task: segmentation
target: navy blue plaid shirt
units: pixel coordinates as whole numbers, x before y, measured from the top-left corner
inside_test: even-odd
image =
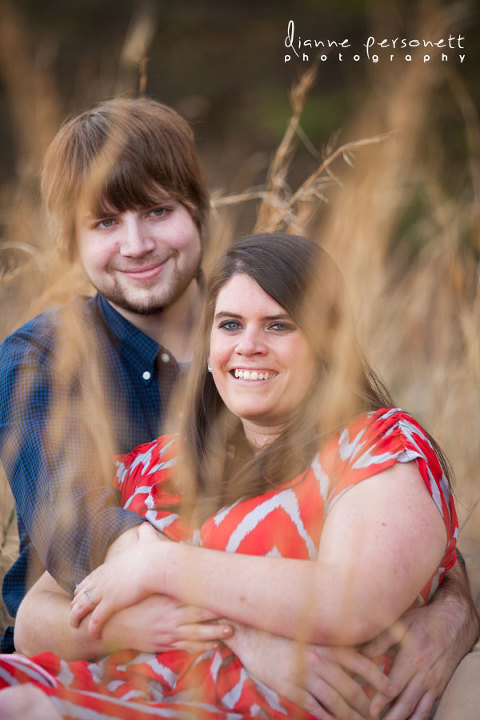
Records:
[[[4,577],[3,597],[9,612],[14,617],[26,590],[45,567],[66,590],[72,592],[75,585],[103,560],[109,545],[125,530],[143,521],[140,517],[119,507],[117,494],[107,483],[99,481],[92,469],[96,466],[90,452],[88,434],[82,433],[68,417],[62,422],[61,455],[74,469],[73,495],[70,500],[71,512],[65,513],[65,498],[58,447],[51,447],[46,425],[51,409],[54,384],[56,341],[60,312],[51,310],[35,318],[5,339],[0,348],[0,456],[16,502],[21,555]],[[74,306],[96,338],[103,363],[104,391],[116,452],[123,453],[158,436],[169,395],[179,375],[179,365],[168,351],[123,318],[100,294],[92,298],[77,298]],[[2,652],[13,652],[13,628],[9,628],[2,639]],[[28,382],[21,381],[27,372]]]

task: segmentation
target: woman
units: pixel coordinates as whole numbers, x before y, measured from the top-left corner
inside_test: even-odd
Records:
[[[151,528],[145,525],[139,542],[110,559],[81,583],[72,604],[72,623],[76,627],[87,613],[90,634],[97,639],[112,614],[158,593],[206,609],[210,617],[224,617],[281,636],[332,645],[354,645],[375,636],[415,603],[427,601],[455,559],[456,517],[442,455],[429,436],[412,418],[392,406],[387,394],[363,360],[354,340],[337,270],[324,251],[303,238],[278,234],[253,236],[231,246],[210,282],[200,336],[209,338],[208,348],[199,343],[191,372],[180,439],[166,436],[119,459],[117,479],[125,505],[141,513],[176,543],[160,542]],[[54,701],[61,717],[82,717],[81,708],[115,717],[213,717],[295,716],[297,709],[250,676],[225,643],[194,656],[179,649],[153,656],[119,653],[96,663],[61,663],[52,655],[36,658],[32,667],[4,659],[0,667],[23,682],[35,672],[37,685]]]

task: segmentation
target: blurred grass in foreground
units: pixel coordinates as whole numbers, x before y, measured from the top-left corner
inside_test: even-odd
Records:
[[[460,544],[470,564],[476,598],[480,600],[476,562],[480,567],[480,484],[477,479],[480,463],[479,429],[480,371],[479,293],[480,131],[477,111],[459,76],[433,62],[396,67],[389,66],[375,76],[376,87],[341,136],[326,144],[317,170],[295,189],[288,185],[298,143],[307,142],[301,130],[301,114],[315,80],[316,68],[312,66],[291,93],[292,116],[263,185],[231,196],[218,191],[213,194],[209,252],[217,256],[236,234],[243,208],[256,206],[257,230],[280,228],[314,237],[332,253],[343,271],[357,315],[360,338],[371,360],[392,390],[398,405],[415,414],[443,446],[455,471],[455,494],[461,525]],[[17,134],[17,179],[2,187],[0,211],[3,234],[0,240],[1,316],[0,334],[2,338],[26,319],[44,308],[66,302],[77,293],[90,291],[78,267],[67,268],[56,255],[45,222],[38,194],[38,174],[43,153],[61,121],[60,103],[51,79],[31,64],[19,24],[6,3],[0,31],[0,62]],[[469,184],[453,193],[447,190],[441,161],[444,140],[433,110],[438,93],[446,94],[456,104],[468,154]],[[128,52],[122,60],[126,81],[118,87],[132,92],[137,81],[131,66],[137,64],[144,84],[145,59],[149,38],[132,28],[126,46]],[[13,503],[6,483],[1,487],[0,540],[3,566],[7,567],[16,553]],[[418,36],[447,27],[444,16],[432,14]],[[109,459],[100,455],[110,444],[98,438],[99,465],[108,466]],[[61,415],[53,412],[52,422],[61,424]]]

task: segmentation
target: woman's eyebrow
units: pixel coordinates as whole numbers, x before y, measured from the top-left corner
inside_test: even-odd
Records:
[[[215,319],[220,319],[226,317],[237,319],[241,319],[242,317],[240,314],[232,312],[224,311],[220,311],[215,314]],[[263,316],[261,319],[266,321],[290,319],[290,315],[287,313],[282,313],[284,314],[279,314]]]
[[[239,320],[242,316],[236,313],[225,311],[219,311],[219,312],[215,314],[215,319],[218,319],[226,317],[234,318]]]

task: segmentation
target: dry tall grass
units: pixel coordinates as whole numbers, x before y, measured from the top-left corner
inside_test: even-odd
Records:
[[[480,486],[475,475],[480,467],[479,424],[480,373],[479,304],[479,168],[480,132],[477,114],[458,76],[443,75],[439,62],[426,65],[413,64],[398,74],[389,66],[377,81],[384,89],[362,107],[344,134],[348,139],[337,146],[327,145],[321,166],[298,188],[292,190],[287,183],[298,140],[301,114],[315,81],[316,66],[311,68],[292,92],[292,118],[272,163],[264,186],[233,196],[214,194],[210,249],[216,256],[235,234],[235,204],[259,201],[257,229],[284,228],[291,232],[310,234],[327,247],[340,264],[356,307],[362,342],[401,406],[412,411],[429,428],[445,449],[455,471],[455,492],[462,526],[460,544],[475,570],[474,548],[479,541]],[[2,213],[4,232],[0,248],[3,311],[0,331],[3,337],[29,315],[47,304],[59,304],[85,284],[77,268],[66,270],[53,255],[39,205],[36,181],[40,158],[57,125],[59,116],[57,94],[42,74],[20,71],[32,81],[29,103],[34,103],[34,112],[22,113],[24,98],[20,96],[9,58],[13,56],[29,62],[11,5],[4,3],[10,14],[3,16],[3,28],[14,48],[0,56],[0,71],[8,81],[8,96],[16,117],[21,117],[17,182],[3,189]],[[442,141],[432,119],[431,102],[439,87],[457,103],[462,114],[465,138],[469,151],[470,188],[458,196],[447,195],[426,147]],[[15,553],[12,500],[5,482],[1,490],[0,541],[3,566],[8,565]],[[420,193],[424,200],[420,210],[401,235],[402,220]],[[145,54],[136,50],[144,82]],[[34,152],[28,140],[32,135],[39,139]],[[480,600],[480,584],[475,578],[475,590]],[[45,287],[50,292],[37,301]],[[52,278],[59,279],[52,290]]]

